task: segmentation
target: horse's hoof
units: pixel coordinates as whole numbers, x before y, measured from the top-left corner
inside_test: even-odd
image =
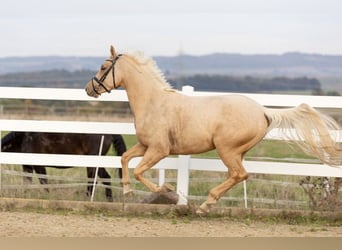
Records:
[[[114,201],[113,197],[107,197],[107,202],[114,202]]]
[[[124,190],[123,195],[126,197],[132,196],[133,194],[133,190]]]
[[[133,192],[131,188],[130,189],[130,184],[129,183],[127,184],[123,184],[123,193],[125,196],[131,194]]]
[[[196,211],[196,215],[201,216],[207,216],[208,214],[208,212],[200,208],[199,207]]]
[[[200,216],[205,216],[209,214],[210,210],[210,208],[206,202],[205,202],[196,210],[196,214]]]
[[[175,189],[172,185],[168,183],[164,183],[161,187],[160,192],[166,192],[164,193],[168,192],[172,192],[176,190]]]

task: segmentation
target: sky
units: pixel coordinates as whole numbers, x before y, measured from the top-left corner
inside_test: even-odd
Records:
[[[186,0],[60,0],[56,1],[40,0],[1,0],[0,15],[0,57],[19,56],[46,56],[50,55],[71,56],[107,56],[109,52],[109,46],[113,44],[118,52],[139,51],[151,56],[171,56],[180,54],[201,55],[213,53],[272,54],[280,54],[288,52],[298,52],[342,55],[342,0]]]

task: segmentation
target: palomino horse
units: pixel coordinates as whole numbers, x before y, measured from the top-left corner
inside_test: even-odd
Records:
[[[132,112],[133,112],[138,143],[123,154],[122,159],[124,194],[131,192],[128,168],[128,161],[135,157],[143,156],[141,161],[134,170],[134,175],[136,179],[144,184],[153,192],[157,192],[162,189],[143,177],[143,173],[152,167],[160,160],[171,154],[196,154],[216,149],[218,154],[228,169],[228,177],[224,182],[211,190],[206,201],[198,208],[197,213],[202,214],[208,213],[211,206],[217,202],[232,186],[246,179],[248,175],[242,164],[242,160],[245,154],[263,138],[269,130],[275,127],[284,128],[292,128],[295,132],[293,136],[303,138],[298,143],[304,151],[315,156],[325,163],[331,165],[338,165],[342,158],[342,151],[338,146],[335,139],[329,133],[330,129],[340,129],[333,119],[322,114],[305,104],[290,109],[269,109],[242,95],[233,95],[202,97],[194,97],[186,96],[173,90],[163,77],[152,58],[144,58],[140,55],[126,54],[116,54],[115,49],[111,46],[111,57],[105,60],[96,76],[89,81],[86,86],[86,91],[89,96],[98,97],[103,93],[121,87],[126,90]]]

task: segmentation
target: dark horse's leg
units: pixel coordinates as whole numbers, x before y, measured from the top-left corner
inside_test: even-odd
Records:
[[[95,177],[95,173],[96,169],[95,168],[91,168],[87,167],[86,170],[87,168],[87,175],[88,179],[93,179]],[[89,196],[90,197],[92,193],[93,187],[93,181],[88,181],[87,192],[87,196]]]
[[[45,177],[41,176],[38,177],[40,184],[44,185],[48,184],[48,181],[46,175],[47,175],[46,168],[42,166],[33,166],[34,169],[36,173],[40,175],[45,175],[43,176]],[[45,188],[45,191],[49,192],[49,189],[47,188]]]
[[[126,153],[127,148],[123,138],[122,136],[118,134],[114,134],[113,136],[112,134],[112,142],[115,150],[117,154],[117,156],[122,156],[125,151]],[[121,180],[122,178],[122,168],[119,168],[118,175]]]
[[[105,188],[106,196],[107,200],[110,202],[114,201],[113,200],[112,192],[111,187],[110,189],[111,183],[109,182],[103,182],[104,185],[109,186]],[[98,172],[98,176],[101,178],[106,179],[110,179],[111,177],[108,173],[104,168],[99,168]],[[87,170],[87,174],[88,178],[94,179],[95,177],[96,168],[92,168],[88,167]],[[89,184],[87,188],[87,195],[90,196],[91,196],[93,189],[93,181],[89,181],[88,184]]]
[[[45,175],[46,177],[46,171],[45,167],[41,166],[31,165],[23,165],[23,172],[33,174],[33,171],[40,175]],[[38,177],[40,184],[44,185],[48,183],[47,178],[45,177],[40,176]],[[32,184],[32,176],[24,176],[24,183],[28,184]],[[49,192],[48,188],[45,188],[46,191]]]
[[[113,202],[113,198],[112,194],[111,183],[110,181],[111,177],[108,172],[107,172],[105,168],[99,168],[98,175],[101,178],[110,180],[108,182],[106,181],[103,182],[104,185],[109,186],[105,188],[105,191],[107,199],[109,202]]]
[[[37,174],[41,175],[45,175],[45,176],[47,175],[46,168],[42,166],[33,166],[34,169]],[[39,178],[39,180],[40,184],[45,185],[43,184],[48,184],[47,178],[42,176],[37,177]]]
[[[33,174],[33,166],[29,165],[23,165],[22,168],[23,166],[23,171],[24,173],[28,173]],[[32,184],[32,176],[24,176],[23,179],[25,184]]]

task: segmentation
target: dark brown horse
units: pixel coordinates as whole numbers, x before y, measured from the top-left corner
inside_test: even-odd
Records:
[[[1,139],[1,151],[6,152],[41,153],[66,154],[93,155],[98,155],[100,147],[101,139],[102,135],[98,134],[63,133],[52,133],[30,132],[11,132]],[[101,154],[104,155],[108,152],[112,143],[118,156],[121,156],[126,150],[126,145],[121,135],[104,135],[103,145]],[[23,171],[29,173],[35,172],[41,175],[46,175],[46,169],[44,166],[34,165],[23,165]],[[103,184],[107,186],[106,191],[106,196],[108,201],[113,201],[112,192],[109,181],[104,181]],[[98,173],[99,178],[110,179],[111,177],[105,168],[99,168]],[[94,178],[96,168],[91,167],[87,167],[87,174],[88,178]],[[93,187],[90,180],[87,189],[87,194],[91,195]],[[47,184],[48,182],[46,177],[39,177],[40,184]],[[24,182],[32,183],[32,177],[24,177]],[[52,166],[47,166],[61,169],[70,168],[72,167]],[[122,178],[122,171],[119,167],[119,178]]]

